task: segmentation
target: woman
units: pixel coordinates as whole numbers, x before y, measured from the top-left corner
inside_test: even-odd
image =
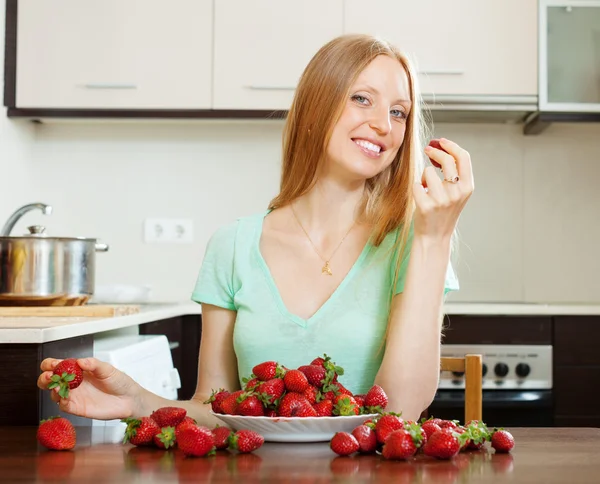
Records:
[[[405,56],[384,42],[364,35],[346,35],[333,40],[319,50],[302,75],[285,125],[281,192],[271,203],[267,212],[240,219],[219,229],[210,240],[192,298],[202,304],[203,326],[196,395],[190,401],[177,403],[205,426],[217,423],[203,403],[216,388],[237,389],[255,364],[272,359],[290,368],[306,364],[325,352],[346,371],[342,381],[353,393],[362,393],[375,383],[381,385],[389,396],[388,410],[401,412],[406,419],[416,419],[432,400],[438,385],[442,312],[445,293],[458,288],[450,262],[452,236],[460,214],[474,187],[469,153],[449,140],[441,140],[443,150],[427,147],[423,153],[441,165],[445,180],[441,180],[433,166],[424,167],[420,138],[421,118],[415,74]],[[86,373],[84,383],[66,399],[51,395],[63,411],[92,418],[108,419],[148,415],[156,408],[173,404],[145,390],[110,365],[91,358],[80,361]],[[42,361],[38,387],[46,389],[55,360],[49,359]]]

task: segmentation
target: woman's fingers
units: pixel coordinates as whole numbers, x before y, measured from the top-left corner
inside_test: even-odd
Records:
[[[101,379],[105,379],[110,377],[114,375],[116,371],[116,368],[110,364],[97,359],[92,357],[86,358],[78,359],[78,363],[82,370],[87,371],[93,373],[96,378]]]
[[[52,371],[58,364],[58,363],[63,360],[51,358],[47,358],[42,361],[40,365],[40,369],[43,371]]]

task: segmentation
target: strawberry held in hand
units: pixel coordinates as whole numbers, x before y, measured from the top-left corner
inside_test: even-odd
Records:
[[[74,448],[76,443],[76,434],[75,429],[69,420],[62,417],[50,417],[50,419],[42,420],[37,431],[37,439],[40,444],[49,449],[54,450],[69,450]]]
[[[51,382],[48,386],[48,390],[59,386],[59,395],[63,398],[68,398],[69,394],[69,390],[77,388],[83,382],[83,372],[76,359],[71,358],[60,361],[53,371],[53,375],[51,378]]]

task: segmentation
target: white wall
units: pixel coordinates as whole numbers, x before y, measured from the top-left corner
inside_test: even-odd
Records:
[[[241,216],[264,210],[269,200],[278,192],[281,122],[193,123],[72,123],[40,125],[6,119],[4,108],[0,117],[0,224],[19,206],[36,200],[51,203],[55,210],[50,217],[31,212],[17,226],[14,233],[24,232],[33,222],[47,225],[49,234],[97,237],[110,244],[110,252],[97,254],[97,285],[120,283],[152,286],[155,301],[188,300],[209,238],[217,227]],[[600,176],[600,124],[576,124],[554,125],[539,136],[523,137],[520,126],[479,124],[438,124],[435,135],[453,139],[472,152],[477,188],[460,221],[461,242],[458,272],[463,290],[450,296],[453,301],[600,303],[600,190],[596,187]],[[192,218],[196,234],[193,245],[146,245],[142,239],[142,228],[145,217]],[[4,26],[4,0],[0,0],[0,20]],[[4,53],[4,35],[0,37],[0,52]]]

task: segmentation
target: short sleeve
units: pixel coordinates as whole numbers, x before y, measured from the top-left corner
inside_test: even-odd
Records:
[[[408,266],[413,238],[413,231],[411,226],[406,246],[402,254],[402,262],[399,269],[397,285],[393,291],[394,295],[403,292],[405,285]],[[459,284],[458,279],[451,262],[449,262],[446,272],[444,287],[444,297],[450,292],[459,290]],[[392,278],[394,274],[397,261],[400,255],[401,247],[399,247],[394,255],[392,262]],[[400,230],[399,228],[397,237],[399,236]]]
[[[191,299],[195,302],[209,304],[231,310],[237,310],[234,301],[235,292],[233,283],[234,277],[234,266],[235,244],[238,222],[219,228],[209,240]]]

